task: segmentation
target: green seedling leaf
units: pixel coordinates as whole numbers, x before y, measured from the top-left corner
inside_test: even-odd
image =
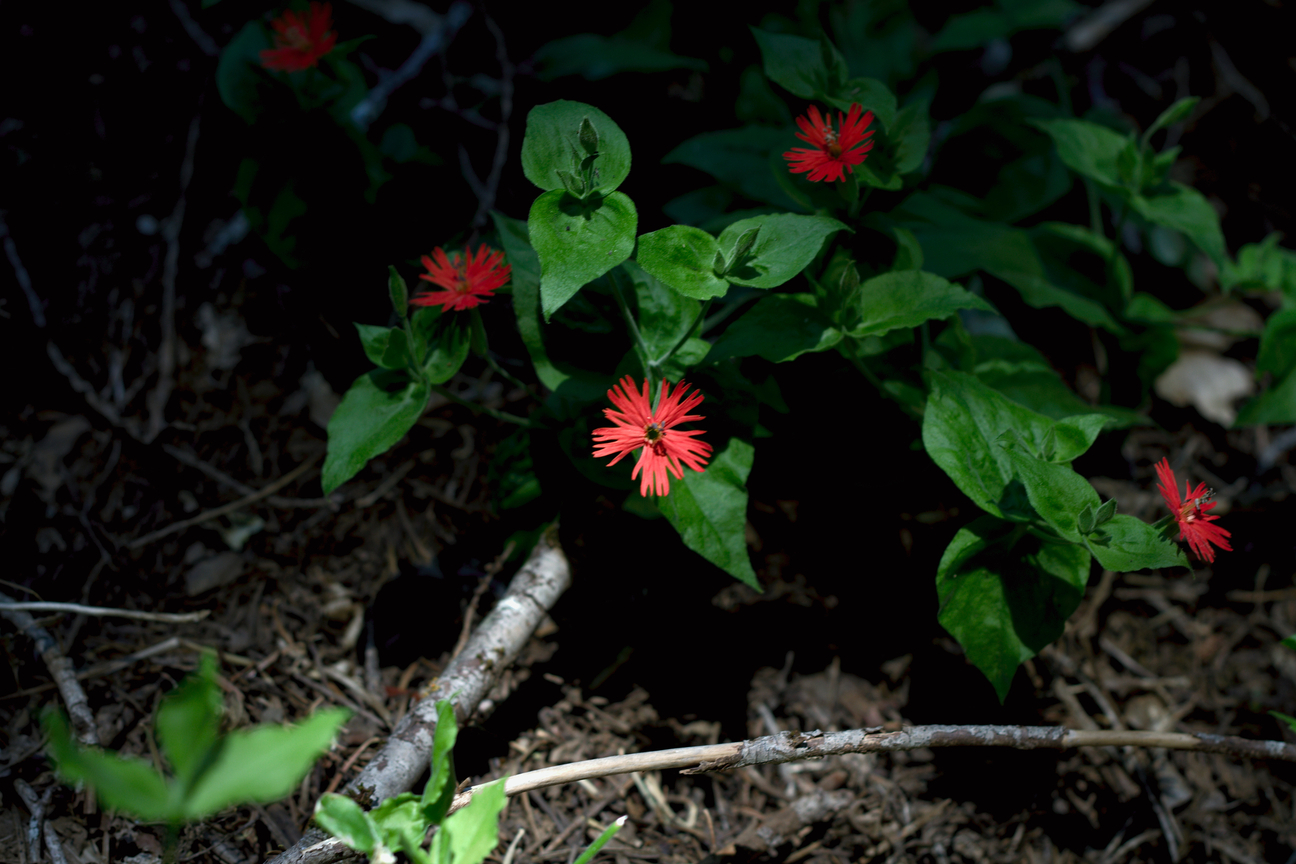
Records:
[[[674,225],[639,237],[635,260],[647,272],[683,295],[700,300],[723,296],[728,289],[729,283],[715,272],[714,265],[719,249],[715,238],[701,229],[682,225]]]
[[[749,560],[745,537],[748,492],[745,485],[754,457],[753,445],[733,437],[723,450],[715,454],[703,473],[685,469],[683,479],[672,479],[669,495],[657,498],[657,506],[675,528],[688,547],[739,580],[759,591],[760,586]]]
[[[42,715],[42,723],[49,740],[49,750],[60,778],[70,784],[84,782],[93,786],[103,806],[129,813],[143,820],[173,823],[181,819],[180,809],[173,797],[167,781],[150,765],[141,759],[79,746],[74,741],[67,721],[60,711],[50,709]]]
[[[593,125],[599,150],[593,165],[594,187],[584,190],[585,194],[597,193],[605,196],[617,188],[627,177],[631,167],[631,153],[627,138],[617,124],[600,109],[578,102],[560,100],[535,107],[529,112],[521,156],[525,175],[532,183],[547,191],[566,190],[560,171],[580,175],[580,164],[586,153],[581,142],[581,131],[586,124]]]
[[[414,426],[426,407],[430,391],[424,381],[413,381],[391,372],[372,372],[359,376],[344,396],[328,423],[328,453],[322,471],[322,485],[326,496],[355,474],[372,458],[390,449]]]
[[[1229,261],[1217,212],[1199,191],[1179,183],[1171,183],[1171,192],[1150,197],[1136,195],[1131,197],[1130,203],[1134,210],[1150,222],[1181,232],[1210,257],[1215,264],[1222,270]]]
[[[1145,147],[1155,132],[1186,119],[1200,101],[1200,97],[1187,97],[1178,100],[1163,112],[1143,134],[1142,141]]]
[[[1185,553],[1161,531],[1142,521],[1126,515],[1114,515],[1111,519],[1097,526],[1093,532],[1084,538],[1085,545],[1103,568],[1117,572],[1131,572],[1139,570],[1173,567],[1191,568]]]
[[[771,288],[780,286],[800,273],[816,256],[829,236],[841,230],[848,230],[846,225],[827,216],[804,216],[792,214],[773,214],[738,220],[726,227],[716,242],[729,264],[724,278],[734,284],[760,288]],[[753,229],[760,229],[744,253],[739,255],[739,247]]]
[[[814,295],[808,294],[777,294],[764,297],[732,324],[716,342],[706,356],[706,362],[713,363],[734,357],[759,356],[776,363],[792,360],[804,353],[828,350],[842,340],[842,333],[834,327],[830,318],[819,309]]]
[[[637,214],[631,198],[616,191],[604,198],[582,201],[561,190],[545,192],[534,201],[528,221],[529,239],[540,259],[541,267],[540,291],[542,308],[546,321],[586,284],[627,259],[634,250]]]
[[[1006,698],[1018,666],[1061,636],[1067,620],[1081,602],[1090,567],[1090,555],[1083,548],[1067,544],[1043,543],[1034,537],[1014,530],[1001,521],[984,515],[959,531],[945,552],[938,568],[937,587],[940,602],[939,621],[963,647],[970,661],[988,677],[1001,702]]]
[[[1292,731],[1296,731],[1296,718],[1290,716],[1276,711],[1271,710],[1268,713],[1272,716],[1284,722]]]
[[[446,833],[449,859],[452,864],[480,864],[498,845],[498,817],[506,802],[504,778],[475,789],[468,805],[446,818],[441,829]]]
[[[572,864],[587,864],[603,847],[609,841],[615,836],[628,820],[628,815],[623,815],[618,818],[606,829],[599,836]]]
[[[217,758],[192,788],[184,806],[184,819],[189,820],[201,819],[236,803],[270,803],[286,796],[296,788],[305,774],[329,745],[351,713],[345,709],[325,709],[317,712],[299,725],[292,727],[264,726],[233,732],[225,738]]]
[[[394,266],[389,265],[389,296],[394,310],[400,319],[405,319],[408,314],[408,302],[409,296],[407,284]]]
[[[970,308],[993,312],[994,308],[985,300],[935,274],[913,270],[892,271],[863,282],[857,295],[856,310],[858,323],[850,333],[854,336],[880,335],[895,329],[913,327],[927,320],[947,318],[957,313],[959,309]]]
[[[430,761],[430,775],[421,797],[421,814],[427,824],[440,824],[452,803],[457,783],[453,758],[453,749],[456,742],[458,729],[453,704],[450,700],[440,700],[436,705],[438,716]]]
[[[324,793],[317,802],[314,813],[314,819],[321,828],[351,848],[374,858],[382,846],[378,827],[371,816],[352,799],[335,793]]]
[[[370,815],[379,832],[382,844],[390,848],[401,848],[405,837],[415,838],[415,845],[419,844],[430,823],[424,818],[418,796],[413,793],[405,792],[387,799],[371,811]]]
[[[155,731],[163,754],[173,769],[180,790],[189,790],[216,756],[220,720],[223,709],[223,699],[217,680],[217,668],[215,654],[208,652],[201,655],[197,671],[188,676],[161,701],[155,721]]]
[[[1053,140],[1059,155],[1065,164],[1074,171],[1113,189],[1124,189],[1118,164],[1121,153],[1132,139],[1105,127],[1088,121],[1075,119],[1057,119],[1051,120],[1027,119],[1029,123],[1049,135]]]

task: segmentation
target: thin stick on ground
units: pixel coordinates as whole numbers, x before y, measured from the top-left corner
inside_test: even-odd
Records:
[[[433,689],[401,720],[382,748],[344,788],[344,793],[372,807],[393,796],[410,790],[428,765],[436,724],[436,702],[450,698],[454,704],[457,721],[465,722],[525,646],[531,635],[570,583],[570,568],[557,539],[556,525],[543,533],[525,564],[513,578],[508,591],[483,620],[464,649],[436,680]],[[326,864],[354,857],[355,852],[317,829],[311,829],[290,849],[271,860],[273,864]]]
[[[139,620],[173,623],[184,623],[198,621],[210,616],[210,609],[189,613],[163,613],[105,607],[89,606],[72,603],[36,601],[27,602],[0,602],[0,610],[38,612],[72,613],[96,617],[115,617]]]
[[[1212,734],[1119,730],[1076,730],[1059,727],[976,725],[964,726],[933,725],[886,732],[881,727],[833,732],[781,733],[740,742],[681,748],[608,757],[546,768],[508,777],[504,792],[510,796],[550,786],[634,772],[680,769],[687,775],[764,764],[778,764],[850,753],[889,752],[927,748],[983,746],[1019,749],[1068,749],[1078,747],[1134,746],[1218,753],[1238,758],[1265,758],[1296,762],[1296,745]],[[450,812],[467,805],[478,786],[471,787],[456,796]]]
[[[34,641],[63,698],[79,741],[86,746],[99,746],[97,725],[85,693],[78,681],[72,663],[62,652],[57,642],[51,634],[38,624],[28,612],[0,607],[0,615]],[[12,597],[0,591],[0,602],[8,604],[16,603]]]

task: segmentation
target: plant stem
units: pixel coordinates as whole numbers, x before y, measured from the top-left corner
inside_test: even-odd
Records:
[[[649,364],[658,371],[683,345],[692,335],[701,321],[703,321],[713,302],[715,297],[705,300],[689,327],[670,350],[663,357],[652,360]]]
[[[540,424],[535,423],[531,420],[484,406],[464,399],[442,385],[430,384],[432,390],[453,402],[466,407],[475,414],[485,414],[499,421],[511,423],[528,428],[541,428]]]
[[[614,268],[609,274],[613,295],[624,318],[633,339],[638,348],[645,375],[648,379],[653,380],[654,364],[645,358],[650,358],[650,353],[622,292],[621,280],[625,277],[618,268]]]

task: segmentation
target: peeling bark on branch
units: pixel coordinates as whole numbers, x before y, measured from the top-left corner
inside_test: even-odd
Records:
[[[402,719],[382,749],[343,791],[371,808],[395,795],[410,791],[421,774],[427,769],[435,731],[437,701],[453,698],[457,722],[465,722],[526,644],[544,616],[570,584],[570,567],[558,543],[556,525],[541,536],[528,560],[513,578],[507,593],[481,623],[461,653],[450,663],[431,691]],[[273,859],[270,864],[325,864],[349,859],[357,854],[318,829],[312,828],[290,849]]]

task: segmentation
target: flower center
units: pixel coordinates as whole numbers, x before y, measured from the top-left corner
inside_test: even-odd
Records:
[[[653,422],[648,424],[645,429],[643,438],[646,445],[654,447],[661,442],[664,436],[664,425],[660,422]]]
[[[290,47],[300,50],[307,50],[311,48],[311,41],[308,33],[304,27],[298,26],[292,26],[284,35],[285,40]]]
[[[840,157],[842,151],[836,131],[830,126],[826,126],[824,133],[825,148],[830,156],[834,158]]]

